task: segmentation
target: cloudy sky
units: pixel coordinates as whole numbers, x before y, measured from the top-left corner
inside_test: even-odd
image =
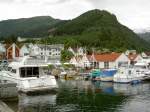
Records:
[[[0,0],[0,20],[12,19],[19,18],[23,18],[35,16],[40,16],[47,15],[51,16],[55,18],[64,19],[71,19],[87,11],[93,9],[97,8],[95,9],[107,10],[115,14],[120,22],[125,25],[133,29],[142,29],[149,28],[150,26],[150,0]]]

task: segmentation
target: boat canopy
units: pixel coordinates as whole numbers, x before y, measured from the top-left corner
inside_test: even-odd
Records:
[[[101,76],[102,72],[98,69],[93,69],[90,74],[91,77],[96,77]]]
[[[103,69],[102,74],[103,78],[105,75],[106,77],[109,76],[114,76],[114,74],[118,71],[115,69],[109,69],[107,70],[108,69],[104,70]]]
[[[7,66],[15,69],[18,69],[24,67],[46,67],[49,65],[46,63],[38,63],[38,61],[37,59],[37,63],[32,63],[31,58],[27,56],[24,57],[24,58],[17,60],[19,61],[12,62]],[[27,61],[31,61],[31,63],[27,63]],[[31,60],[28,60],[29,59]]]

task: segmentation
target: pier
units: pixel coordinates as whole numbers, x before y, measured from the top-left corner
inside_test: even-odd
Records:
[[[17,97],[18,93],[16,85],[18,84],[15,83],[10,81],[4,80],[0,80],[0,99],[10,98]]]
[[[6,80],[0,80],[0,112],[15,112],[10,108],[9,107],[6,103],[5,103],[1,100],[4,100],[12,98],[17,97],[18,94],[17,93],[16,83],[11,82]]]
[[[0,112],[15,112],[13,110],[8,107],[5,103],[0,100]]]

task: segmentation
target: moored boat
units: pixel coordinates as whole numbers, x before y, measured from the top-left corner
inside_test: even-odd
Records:
[[[91,74],[89,74],[92,80],[102,80],[100,79],[102,72],[99,70],[101,69],[94,69],[89,73]]]
[[[106,69],[102,71],[101,80],[102,81],[113,81],[113,78],[117,71],[116,69]]]
[[[124,68],[120,68],[114,76],[113,79],[114,82],[121,83],[128,83],[132,81],[133,79],[132,73],[132,69]]]
[[[17,83],[17,85],[18,91],[25,92],[25,93],[32,92],[41,91],[56,90],[58,88],[57,83],[55,77],[51,75],[47,75],[44,71],[44,68],[48,66],[47,65],[46,63],[32,63],[31,61],[31,57],[27,56],[22,59],[15,62],[11,62],[8,66],[8,70],[4,70],[0,72],[0,76],[5,80],[8,80]]]
[[[147,67],[148,66],[147,63],[141,62],[139,62],[135,64],[133,68],[120,68],[116,74],[114,76],[113,80],[114,82],[123,83],[133,83],[133,84],[138,82],[138,83],[149,78],[150,78],[149,70],[150,71]]]

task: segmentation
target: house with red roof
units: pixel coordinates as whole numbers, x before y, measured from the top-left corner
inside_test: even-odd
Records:
[[[130,62],[129,58],[123,53],[117,53],[113,52],[113,53],[98,54],[94,54],[92,55],[90,61],[91,59],[92,65],[95,69],[96,68],[105,69],[118,68],[122,66],[129,66]]]
[[[141,55],[139,54],[129,54],[128,57],[130,61],[130,64],[133,65],[138,61],[142,60],[143,59]]]

